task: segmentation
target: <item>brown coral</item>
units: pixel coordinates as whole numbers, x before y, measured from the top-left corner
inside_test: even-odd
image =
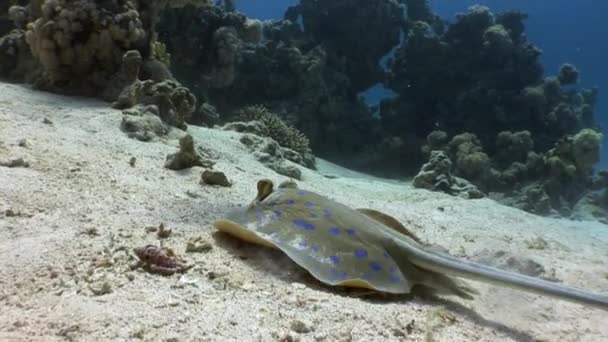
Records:
[[[295,128],[287,124],[277,115],[271,112],[263,106],[259,105],[244,107],[238,112],[234,120],[246,122],[253,121],[259,121],[262,125],[261,135],[272,138],[282,147],[290,149],[296,152],[300,155],[304,165],[311,168],[315,168],[315,161],[310,148],[308,138],[302,133]]]

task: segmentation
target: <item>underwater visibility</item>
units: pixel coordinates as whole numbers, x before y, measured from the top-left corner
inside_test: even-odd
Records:
[[[604,87],[608,50],[593,37],[608,32],[601,15],[608,6],[588,0],[533,3],[527,2],[419,0],[11,0],[0,3],[0,258],[6,261],[0,273],[0,341],[60,340],[245,341],[608,341],[608,173],[602,126],[606,109]]]

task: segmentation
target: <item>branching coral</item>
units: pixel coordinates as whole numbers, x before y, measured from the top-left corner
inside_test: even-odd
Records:
[[[486,153],[484,153],[479,140],[474,134],[468,133],[464,133],[453,137],[448,146],[449,153],[454,161],[455,159],[457,175],[460,175],[465,178],[472,181],[476,179],[485,178],[490,168],[490,159]]]
[[[263,131],[260,133],[264,136],[270,137],[279,143],[280,146],[288,148],[298,153],[302,156],[305,166],[314,168],[315,164],[313,155],[309,145],[309,141],[307,137],[295,128],[287,124],[277,115],[267,110],[264,106],[257,105],[255,106],[249,106],[242,109],[238,112],[234,119],[236,121],[258,121],[262,123]]]

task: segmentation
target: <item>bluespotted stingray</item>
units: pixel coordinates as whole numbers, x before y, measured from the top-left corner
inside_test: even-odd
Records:
[[[256,198],[249,204],[233,210],[213,223],[217,229],[246,241],[278,249],[320,281],[328,285],[362,288],[388,293],[399,294],[409,293],[414,285],[421,285],[438,292],[471,299],[477,292],[457,277],[466,278],[554,297],[608,310],[608,297],[519,274],[456,258],[440,251],[435,247],[424,244],[395,219],[386,214],[370,209],[354,209],[316,193],[299,189],[293,181],[282,182],[276,190],[271,180],[263,179],[257,183],[258,192]]]

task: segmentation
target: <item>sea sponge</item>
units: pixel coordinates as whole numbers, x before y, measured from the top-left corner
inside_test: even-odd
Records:
[[[161,42],[157,41],[153,41],[151,45],[152,54],[153,58],[161,62],[167,66],[168,67],[170,67],[171,61],[171,56],[169,52],[167,50],[166,45]]]
[[[241,42],[238,36],[236,28],[226,26],[218,28],[213,34],[212,44],[215,51],[215,66],[210,74],[210,86],[217,88],[222,88],[230,86],[234,81],[236,77],[236,63],[241,47]]]
[[[601,142],[603,138],[603,134],[591,129],[584,129],[574,136],[572,143],[572,153],[574,157],[574,161],[577,168],[583,172],[587,172],[591,170],[595,163],[599,162]]]
[[[583,129],[574,136],[570,135],[562,137],[556,144],[545,156],[545,163],[552,178],[557,179],[573,179],[578,176],[585,177],[589,175],[592,171],[594,164],[599,161],[600,145],[604,135],[591,129]]]
[[[257,44],[262,40],[264,26],[263,22],[257,19],[251,19],[247,18],[244,25],[245,30],[244,35],[244,41],[248,43]]]
[[[567,63],[563,63],[560,67],[558,75],[559,80],[562,85],[573,84],[577,82],[579,73],[577,69],[574,65]]]
[[[439,130],[433,130],[427,137],[427,141],[428,145],[431,150],[435,150],[444,149],[447,144],[449,141],[447,133],[443,131]]]
[[[508,32],[503,25],[497,24],[499,25],[493,25],[486,29],[483,35],[483,44],[485,48],[490,49],[497,52],[506,52],[512,50],[514,46],[514,44]]]
[[[484,153],[479,140],[475,134],[469,133],[467,132],[453,137],[448,146],[449,153],[452,160],[455,160],[457,175],[461,175],[467,179],[472,181],[476,179],[484,178],[490,169],[490,159],[488,155]]]
[[[306,167],[315,168],[315,161],[308,138],[302,133],[295,128],[287,124],[277,115],[271,112],[263,106],[259,105],[253,105],[241,109],[235,116],[234,121],[241,121],[245,122],[254,121],[258,121],[262,123],[264,128],[262,134],[273,139],[278,142],[280,146],[290,149],[300,154]]]
[[[498,160],[505,163],[520,162],[526,161],[529,151],[533,148],[534,144],[530,131],[525,130],[520,132],[502,131],[497,135],[496,144],[496,152]]]

